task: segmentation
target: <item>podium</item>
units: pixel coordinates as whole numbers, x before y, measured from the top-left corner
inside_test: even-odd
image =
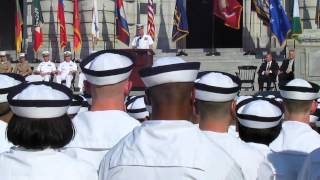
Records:
[[[130,53],[133,58],[134,67],[132,71],[131,75],[129,78],[132,82],[133,83],[132,90],[136,91],[140,91],[145,89],[144,83],[143,82],[140,77],[139,72],[143,68],[152,66],[153,62],[153,57],[154,53],[153,50],[149,49],[120,49],[120,51],[124,51],[125,52]]]

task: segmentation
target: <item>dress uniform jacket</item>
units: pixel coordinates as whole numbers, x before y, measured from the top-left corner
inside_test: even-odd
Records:
[[[6,137],[6,133],[7,123],[6,123],[1,120],[0,121],[0,153],[7,151],[9,151],[9,150],[11,146],[11,145],[8,141]]]
[[[150,44],[151,45],[154,43],[150,35],[144,34],[146,35],[141,36],[143,37],[138,36],[134,38],[132,42],[132,46],[137,48],[138,49],[148,49],[150,48]]]
[[[58,67],[58,71],[62,72],[61,73],[62,80],[63,79],[65,79],[70,72],[73,71],[77,71],[77,64],[71,61],[69,62],[63,61],[65,62],[60,63]]]
[[[32,73],[32,71],[31,66],[27,63],[29,62],[22,62],[24,63],[19,62],[18,64],[17,62],[15,69],[14,68],[14,73],[21,74],[19,75],[26,76]]]
[[[267,155],[271,152],[269,147],[267,145],[263,144],[250,142],[251,143],[247,143],[250,147],[258,151],[263,155],[265,156],[263,157],[267,157]]]
[[[264,156],[260,153],[257,151],[253,149],[238,138],[234,137],[234,136],[227,133],[220,133],[208,131],[203,131],[212,141],[222,147],[235,161],[241,168],[243,172],[244,176],[246,180],[256,180],[258,176],[258,169],[263,161],[264,161]]]
[[[38,150],[40,151],[22,149],[15,147],[9,152],[7,152],[0,155],[0,179],[3,180],[97,180],[97,172],[89,165],[83,162],[74,159],[62,153],[56,151],[52,149]]]
[[[73,121],[76,131],[75,138],[61,151],[73,157],[87,162],[94,166],[98,170],[101,161],[106,153],[126,135],[134,129],[135,127],[141,125],[138,121],[132,118],[126,113],[122,111],[114,110],[110,110],[106,111],[89,111],[80,113],[74,117]]]
[[[227,180],[235,179],[240,180],[244,178],[240,168],[228,154],[220,147],[212,143],[200,130],[200,129],[188,121],[178,120],[179,121],[172,120],[168,121],[156,120],[144,121],[141,126],[136,128],[118,143],[115,147],[110,150],[101,163],[99,171],[99,180],[118,180],[137,179],[160,180],[189,180],[193,179],[206,180]]]
[[[0,73],[8,73],[12,71],[10,70],[12,67],[10,62],[8,61],[2,61],[4,62],[0,62]]]
[[[42,62],[38,65],[37,70],[38,72],[43,73],[51,73],[55,71],[56,71],[56,67],[54,63],[49,61],[47,62]],[[44,78],[45,81],[49,81],[51,76],[52,75],[45,75]]]

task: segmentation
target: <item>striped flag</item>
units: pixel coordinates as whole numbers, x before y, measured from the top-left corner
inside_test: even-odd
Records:
[[[316,13],[316,15],[315,20],[318,28],[320,28],[320,0],[317,0]]]
[[[176,0],[176,2],[174,14],[174,21],[172,35],[172,41],[174,42],[179,40],[185,37],[189,34],[187,17],[185,9],[183,5],[183,1],[181,0]]]
[[[81,47],[82,41],[80,30],[80,20],[79,15],[78,0],[74,0],[74,4],[73,17],[74,36],[74,51],[77,52],[79,51]]]
[[[123,0],[116,0],[115,9],[116,28],[116,36],[118,40],[122,42],[128,46],[129,46],[130,37],[128,25],[126,18],[126,16],[123,4]]]
[[[65,26],[64,6],[64,0],[59,0],[58,3],[58,19],[60,30],[60,46],[61,48],[65,48],[67,43],[66,24]]]
[[[262,20],[265,25],[268,25],[270,20],[269,7],[269,0],[252,0],[252,8],[255,12],[256,11],[258,17]]]
[[[294,37],[300,34],[302,34],[302,29],[300,16],[299,9],[299,2],[298,0],[294,0],[293,6],[292,10],[293,8],[292,27],[292,36]]]
[[[94,43],[97,43],[97,41],[99,38],[99,19],[98,15],[97,2],[96,0],[93,0],[92,17],[92,27],[91,29],[92,39]]]
[[[42,40],[43,42],[42,36],[42,32],[41,27],[44,21],[43,20],[42,12],[40,2],[40,0],[34,0],[33,3],[34,9],[33,14],[34,18],[33,25],[35,29],[34,39],[34,43],[33,48],[35,52],[39,52],[38,51],[42,45]]]
[[[155,31],[154,16],[153,4],[153,0],[148,0],[148,15],[147,30],[147,34],[150,35],[153,40],[155,39]]]
[[[20,8],[19,0],[16,0],[16,14],[15,27],[16,43],[16,52],[19,53],[20,53],[22,48],[21,49],[22,41],[22,29],[23,21]]]

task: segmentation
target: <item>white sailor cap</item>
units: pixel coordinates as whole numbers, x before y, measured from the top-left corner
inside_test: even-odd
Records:
[[[43,81],[43,77],[41,75],[37,75],[33,74],[28,76],[24,79],[28,82],[36,82]]]
[[[244,100],[249,99],[254,97],[252,96],[238,96],[236,99],[236,104],[238,104]]]
[[[85,92],[82,96],[89,105],[92,105],[92,96],[90,94],[86,93]]]
[[[81,107],[83,102],[83,98],[79,95],[73,95],[73,98],[71,103],[67,111],[67,114],[70,115],[76,115],[79,111]]]
[[[25,53],[20,53],[19,56],[19,58],[24,58],[25,57]]]
[[[85,75],[88,82],[95,85],[110,85],[115,84],[128,79],[131,73],[133,66],[132,58],[130,54],[125,52],[114,50],[104,50],[90,55],[82,61],[81,60],[80,66],[82,71]]]
[[[78,112],[79,113],[88,111],[90,107],[90,105],[87,100],[83,95],[79,95],[82,99],[82,103],[80,108]]]
[[[132,117],[136,119],[143,119],[149,116],[149,112],[147,111],[146,106],[144,99],[144,96],[134,96],[127,100],[126,105],[127,113]]]
[[[152,66],[153,67],[148,67],[143,69],[139,72],[143,82],[144,82],[145,86],[149,88],[155,86],[163,84],[171,83],[186,82],[193,82],[196,80],[198,72],[200,68],[200,63],[198,62],[187,62],[182,59],[183,58],[175,57],[163,57],[158,59],[157,59]]]
[[[43,52],[42,50],[42,56],[48,56],[50,54],[48,50],[44,50]]]
[[[65,51],[64,54],[64,56],[71,56],[72,55],[71,51]]]
[[[245,100],[241,102],[237,105],[236,112],[239,123],[243,126],[248,128],[261,129],[266,129],[274,127],[280,124],[283,116],[283,109],[281,105],[279,103],[272,99],[264,98],[251,98]],[[241,112],[239,109],[242,108]]]
[[[206,74],[202,76],[198,82],[196,82],[195,87],[195,98],[199,100],[205,101],[220,102],[225,102],[230,101],[235,99],[240,89],[240,83],[241,85],[240,79],[236,76],[227,73],[221,72],[212,72]]]
[[[280,87],[280,92],[281,96],[285,99],[298,100],[314,100],[318,98],[319,87],[317,84],[301,79],[295,79],[290,81],[285,85],[281,86]]]
[[[0,103],[8,102],[7,101],[7,96],[10,91],[18,85],[22,83],[24,81],[24,77],[18,74],[10,73],[0,73]]]
[[[267,95],[266,98],[273,99],[277,98],[276,97],[275,95],[269,94],[271,95]]]
[[[142,24],[136,24],[136,28],[139,29],[145,28],[144,27],[144,25]]]
[[[72,91],[65,86],[60,84],[49,82],[33,82],[29,83],[23,83],[18,86],[8,93],[8,101],[12,111],[16,115],[22,117],[29,118],[42,119],[59,117],[67,113],[67,110],[71,102],[72,96]]]
[[[6,56],[6,51],[0,51],[0,56]]]

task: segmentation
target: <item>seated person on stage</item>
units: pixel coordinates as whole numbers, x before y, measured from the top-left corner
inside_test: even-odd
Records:
[[[25,57],[25,53],[20,53],[19,56],[19,61],[16,65],[13,72],[17,74],[19,74],[25,77],[32,74],[32,70],[31,67]]]
[[[76,73],[77,69],[77,64],[71,61],[71,52],[69,51],[65,51],[67,52],[64,52],[65,61],[59,64],[58,68],[57,73],[56,79],[57,83],[61,84],[61,81],[64,80],[66,81],[66,86],[70,88],[71,86],[71,82],[73,78],[74,73]]]
[[[279,80],[279,84],[284,85],[288,82],[294,79],[294,70],[295,52],[294,50],[290,50],[289,53],[289,58],[284,60],[279,70],[279,74],[278,76]]]
[[[38,74],[40,74],[43,78],[44,81],[50,81],[51,76],[55,74],[56,72],[56,67],[54,63],[49,60],[49,55],[50,55],[49,51],[44,51],[42,52],[43,58],[43,62],[42,62],[39,64],[35,73]]]
[[[0,54],[0,73],[8,73],[12,72],[12,68],[11,63],[7,60],[6,53],[5,51],[1,51]]]
[[[132,44],[132,48],[137,49],[151,49],[153,48],[153,44],[154,42],[150,35],[145,34],[144,31],[144,25],[140,24],[137,24],[137,32],[136,36],[133,40],[131,46]]]
[[[266,55],[265,61],[261,65],[258,72],[258,77],[259,91],[263,91],[263,87],[265,82],[267,83],[267,89],[269,92],[271,84],[271,83],[276,81],[277,74],[279,67],[276,61],[273,60],[271,52]]]

